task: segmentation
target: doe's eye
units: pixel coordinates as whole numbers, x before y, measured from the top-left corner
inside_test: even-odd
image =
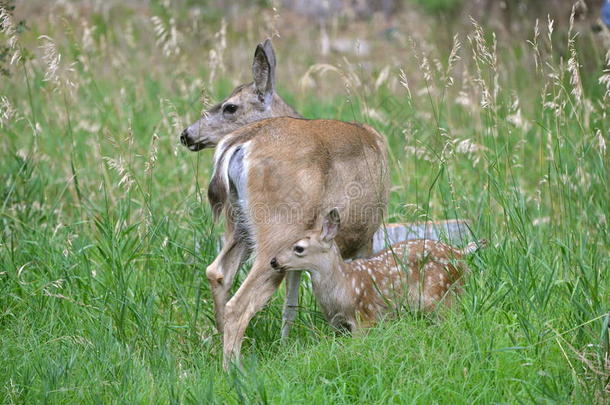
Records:
[[[238,106],[234,104],[226,104],[223,108],[223,113],[230,114],[231,114],[235,113],[238,108]]]
[[[296,254],[302,254],[304,251],[304,247],[297,245],[293,247],[293,249]]]

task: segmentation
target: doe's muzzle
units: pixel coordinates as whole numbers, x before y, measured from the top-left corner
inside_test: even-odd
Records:
[[[180,136],[180,142],[185,146],[189,146],[188,143],[188,128],[187,128],[183,130]]]

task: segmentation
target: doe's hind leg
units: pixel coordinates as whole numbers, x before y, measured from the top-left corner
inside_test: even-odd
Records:
[[[212,263],[206,268],[206,275],[210,284],[214,303],[216,327],[219,332],[223,334],[225,308],[228,298],[228,293],[233,283],[236,274],[240,266],[246,259],[248,255],[248,250],[247,243],[231,234],[227,238],[226,242],[218,255]]]

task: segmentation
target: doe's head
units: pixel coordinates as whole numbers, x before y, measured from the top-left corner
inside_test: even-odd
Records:
[[[340,225],[340,218],[338,208],[333,208],[324,218],[321,230],[315,230],[307,232],[306,236],[300,239],[287,248],[282,251],[275,257],[270,262],[271,267],[279,271],[306,270],[314,272],[318,272],[329,264],[330,255],[338,253],[334,240],[339,231]]]
[[[253,82],[237,86],[229,97],[204,112],[200,119],[185,129],[181,134],[180,142],[192,151],[196,151],[206,148],[213,148],[221,141],[224,136],[239,128],[252,122],[271,117],[278,116],[279,112],[274,109],[274,103],[284,103],[275,92],[275,71],[276,63],[275,54],[270,40],[268,39],[256,47],[252,66]]]

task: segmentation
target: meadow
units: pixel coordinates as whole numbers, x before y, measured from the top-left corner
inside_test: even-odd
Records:
[[[603,403],[610,402],[610,298],[608,154],[610,131],[610,35],[581,32],[569,21],[540,20],[518,35],[504,35],[474,21],[465,21],[451,33],[408,18],[387,29],[377,17],[352,23],[337,18],[322,29],[285,11],[265,5],[250,6],[229,18],[216,8],[201,8],[186,2],[92,2],[18,2],[14,15],[5,9],[0,18],[4,73],[0,81],[0,403],[22,403]],[[283,288],[251,323],[243,349],[244,369],[223,373],[220,336],[216,332],[205,268],[214,258],[223,227],[213,222],[205,194],[212,167],[213,151],[190,152],[179,144],[178,135],[207,106],[225,97],[235,85],[251,80],[251,60],[257,42],[272,36],[278,57],[277,82],[280,94],[305,117],[367,122],[386,136],[391,147],[392,187],[387,222],[400,222],[468,218],[475,238],[487,238],[490,246],[470,258],[471,271],[458,306],[442,319],[406,313],[355,338],[337,337],[321,317],[306,281],[302,286],[299,315],[287,344],[279,343]],[[332,50],[332,44],[348,36],[349,51]]]

